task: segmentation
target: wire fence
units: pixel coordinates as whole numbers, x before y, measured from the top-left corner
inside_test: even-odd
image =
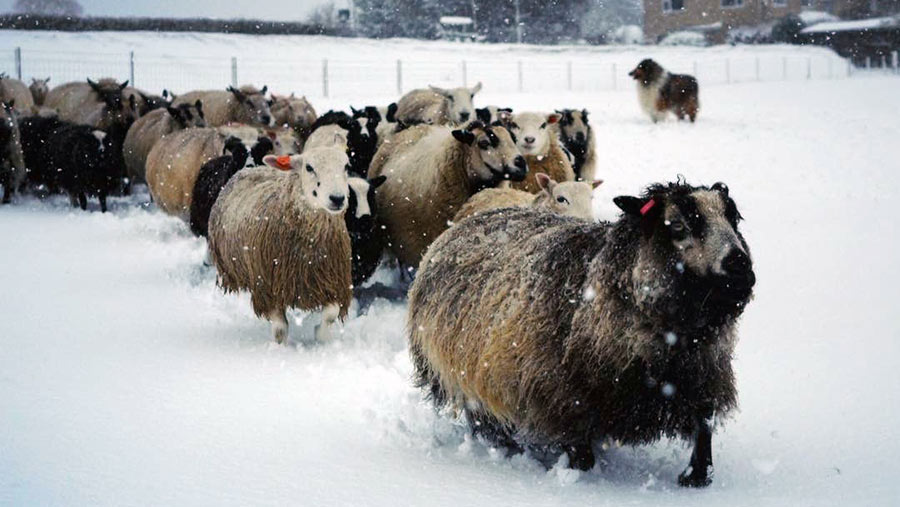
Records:
[[[0,51],[0,71],[21,79],[52,77],[55,84],[92,78],[107,77],[130,81],[133,85],[155,93],[165,89],[178,93],[196,89],[216,89],[246,83],[267,84],[271,89],[282,93],[292,91],[312,97],[358,97],[361,89],[370,96],[391,96],[432,84],[440,86],[470,86],[481,80],[485,91],[501,93],[590,92],[614,90],[633,85],[627,73],[636,64],[632,54],[612,55],[607,58],[567,57],[563,55],[538,55],[528,59],[505,58],[437,59],[353,60],[305,57],[287,60],[269,60],[252,56],[223,57],[52,51],[12,48]],[[816,55],[740,54],[725,56],[721,53],[668,55],[663,64],[673,72],[694,74],[703,85],[766,81],[792,81],[848,78],[856,72],[849,60],[833,55]],[[885,72],[897,73],[900,68],[899,56],[895,53],[881,62],[867,62],[868,67],[879,67]]]

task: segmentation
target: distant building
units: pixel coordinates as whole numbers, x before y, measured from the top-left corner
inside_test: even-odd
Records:
[[[889,16],[900,12],[900,0],[801,0],[803,7],[813,10],[828,12],[845,19],[858,19],[885,16]]]
[[[463,16],[443,16],[439,18],[438,33],[442,39],[458,41],[480,41],[485,38],[476,32],[476,26],[472,18]]]
[[[752,26],[779,19],[789,14],[797,14],[803,9],[803,2],[828,1],[853,1],[851,0],[644,0],[644,39],[649,42],[657,42],[669,33],[683,30],[704,33],[711,42],[719,43],[724,42],[726,33],[733,27]]]

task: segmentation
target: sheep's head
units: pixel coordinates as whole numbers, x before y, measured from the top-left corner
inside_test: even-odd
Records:
[[[539,113],[520,113],[512,116],[509,122],[509,128],[516,138],[517,145],[522,153],[529,156],[544,156],[548,155],[552,135],[556,135],[552,126],[560,120],[560,115],[556,113],[549,114]]]
[[[50,77],[46,77],[48,78],[42,80],[40,79],[32,78],[32,82],[29,88],[34,98],[36,103],[42,104],[46,96],[49,91],[49,85]]]
[[[463,124],[473,118],[474,112],[473,98],[476,93],[481,90],[482,85],[479,81],[474,87],[470,88],[462,87],[450,89],[446,89],[430,86],[431,91],[443,96],[447,100],[449,104],[448,110],[449,120],[454,123]]]
[[[267,86],[260,90],[247,86],[237,89],[231,86],[227,89],[239,103],[249,123],[267,126],[273,125],[273,119],[268,102],[265,97]]]
[[[130,95],[126,98],[123,94],[123,90],[128,86],[128,80],[122,83],[118,83],[111,79],[103,79],[98,82],[87,79],[88,83],[99,99],[104,104],[103,119],[100,124],[105,127],[115,123],[124,124],[132,122],[138,115],[138,109],[134,95]]]
[[[202,102],[198,100],[193,104],[183,104],[176,106],[167,106],[167,112],[179,125],[183,129],[195,127],[199,128],[203,128],[207,126],[202,109]]]
[[[657,80],[665,72],[662,66],[661,66],[653,60],[648,58],[641,61],[636,68],[629,72],[629,76],[644,85],[647,85]]]
[[[314,208],[322,209],[332,214],[340,214],[346,210],[348,203],[348,184],[346,171],[349,164],[349,159],[342,149],[331,147],[321,147],[312,149],[303,153],[280,157],[269,154],[262,159],[265,164],[276,169],[291,171],[300,176],[302,197]]]
[[[169,107],[170,103],[165,95],[149,95],[142,92],[137,92],[143,100],[144,108],[139,112],[143,115],[151,111],[165,107]],[[166,89],[162,93],[167,94]]]
[[[295,131],[290,128],[277,128],[265,129],[264,133],[265,137],[269,139],[272,146],[271,153],[277,156],[290,155],[300,152],[300,141]]]
[[[463,129],[451,131],[454,138],[468,148],[469,162],[468,169],[470,179],[484,184],[493,185],[503,180],[520,181],[524,180],[528,169],[526,161],[519,151],[510,133],[504,127],[487,126],[477,121],[473,121]]]
[[[558,126],[563,138],[572,143],[582,146],[587,146],[590,135],[590,128],[588,122],[588,113],[586,109],[580,110],[566,109],[556,111],[560,116]]]
[[[621,196],[614,199],[615,203],[624,213],[623,219],[638,224],[642,235],[642,242],[632,274],[633,287],[637,301],[649,301],[662,297],[673,298],[671,283],[679,283],[682,288],[676,292],[699,305],[696,309],[715,313],[716,308],[727,314],[741,311],[751,295],[755,280],[749,249],[738,228],[741,216],[725,184],[717,183],[711,187],[694,187],[680,182],[666,185],[652,185],[642,197]]]
[[[271,102],[269,102],[272,114],[278,124],[286,124],[292,127],[300,129],[310,127],[317,120],[317,115],[314,109],[305,96],[298,98],[292,94],[289,96],[275,96],[273,93]]]
[[[570,181],[558,183],[545,173],[536,173],[536,179],[541,191],[535,202],[546,202],[545,207],[557,213],[587,220],[593,220],[592,205],[593,190],[602,184],[602,180],[597,180],[592,183]]]
[[[348,220],[352,219],[358,226],[354,228],[356,232],[371,231],[374,227],[374,217],[376,210],[375,190],[386,180],[386,176],[382,175],[368,180],[358,177],[352,177],[348,178],[349,190],[349,200],[347,216]]]

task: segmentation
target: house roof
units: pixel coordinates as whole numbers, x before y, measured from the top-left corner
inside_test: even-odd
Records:
[[[900,28],[900,16],[895,16],[858,20],[829,22],[825,22],[816,24],[803,29],[800,33],[827,33],[843,31],[860,31],[885,28]]]

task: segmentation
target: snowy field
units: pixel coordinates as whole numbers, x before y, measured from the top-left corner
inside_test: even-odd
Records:
[[[63,197],[44,203],[25,197],[0,212],[0,505],[302,505],[306,506],[489,505],[792,505],[898,505],[900,405],[900,331],[895,290],[900,284],[900,225],[894,214],[900,185],[898,77],[857,77],[850,79],[701,86],[702,110],[697,124],[652,124],[641,115],[632,89],[592,93],[508,94],[487,90],[476,102],[509,104],[519,110],[588,107],[596,130],[603,186],[595,193],[595,212],[602,219],[616,215],[610,198],[680,174],[696,184],[726,181],[746,220],[742,227],[755,258],[756,296],[744,315],[735,361],[741,410],[712,437],[716,472],[713,486],[699,491],[675,486],[691,450],[680,442],[608,450],[601,465],[586,473],[544,467],[526,456],[507,459],[480,441],[471,439],[459,422],[433,410],[410,384],[411,367],[403,334],[405,306],[378,300],[363,316],[352,311],[340,337],[328,344],[309,343],[315,320],[296,313],[292,347],[273,346],[267,324],[252,317],[248,296],[224,296],[215,286],[214,273],[202,266],[205,246],[180,222],[145,204],[146,193],[113,202],[111,214],[74,212]],[[382,95],[361,89],[353,104],[378,100]],[[332,99],[327,105],[346,106],[350,100]]]

